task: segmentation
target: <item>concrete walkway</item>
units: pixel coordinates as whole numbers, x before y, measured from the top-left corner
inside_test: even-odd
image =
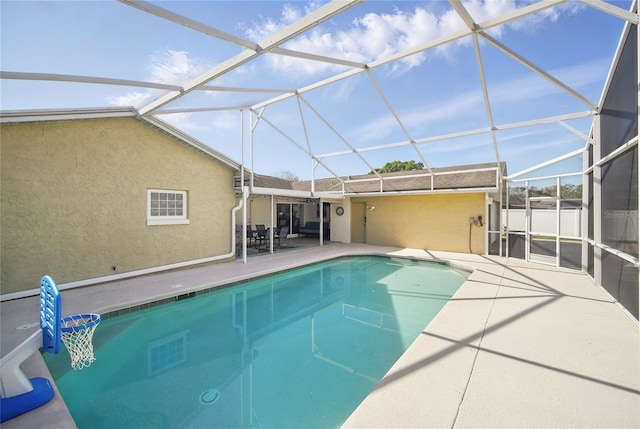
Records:
[[[443,259],[475,270],[471,276],[343,426],[350,428],[452,428],[547,427],[640,428],[640,337],[637,323],[583,273],[496,257],[334,243],[326,246],[252,258],[245,264],[237,261],[157,274],[62,292],[64,315],[86,312],[104,313],[303,264],[350,254],[382,253],[402,256]],[[34,297],[0,303],[2,356],[35,331],[29,327],[38,318],[38,299]],[[53,401],[39,409],[4,423],[2,429],[41,427],[66,429],[74,426],[61,398],[57,394]],[[27,376],[51,376],[37,352],[22,366]]]

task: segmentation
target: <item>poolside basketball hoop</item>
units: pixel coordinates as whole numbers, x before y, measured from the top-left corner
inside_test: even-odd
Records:
[[[95,360],[92,339],[95,330],[100,321],[100,316],[96,314],[82,314],[61,318],[62,304],[60,294],[54,281],[50,276],[45,276],[41,279],[40,288],[40,329],[0,359],[0,423],[32,410],[50,401],[54,396],[54,390],[48,379],[41,377],[29,378],[22,372],[20,365],[30,356],[41,348],[45,352],[56,354],[59,353],[61,342],[66,346],[71,358],[71,365],[74,370],[86,368]]]
[[[41,280],[40,307],[41,325],[43,332],[43,350],[55,354],[59,352],[61,341],[69,352],[71,360],[71,365],[74,370],[80,370],[89,366],[95,360],[92,341],[94,332],[101,319],[99,314],[79,314],[62,318],[62,306],[60,294],[54,281],[50,276],[44,276]]]
[[[71,359],[71,365],[74,370],[80,370],[90,366],[95,359],[93,348],[92,340],[95,329],[100,322],[100,315],[94,314],[80,314],[66,317],[61,320],[61,339],[68,351]]]

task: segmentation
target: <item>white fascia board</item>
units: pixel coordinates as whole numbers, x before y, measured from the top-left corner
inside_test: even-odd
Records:
[[[492,171],[496,171],[499,169],[496,167],[487,167],[485,168],[478,168],[462,170],[457,170],[434,172],[429,172],[421,174],[412,174],[392,176],[386,176],[382,177],[383,180],[401,180],[415,178],[437,176],[453,175],[469,173]],[[355,179],[348,179],[344,181],[346,184],[351,183],[366,182],[377,181],[381,179],[373,176],[369,178]]]
[[[116,108],[75,109],[53,109],[31,110],[7,111],[0,111],[0,123],[36,122],[43,121],[75,120],[84,119],[108,118],[121,117],[136,117],[137,113],[133,107],[120,107]]]
[[[268,195],[281,196],[301,198],[313,198],[312,192],[308,191],[292,190],[287,189],[273,188],[257,187],[253,187],[250,191],[250,195]]]
[[[325,198],[333,199],[337,201],[341,201],[345,198],[342,193],[330,192],[315,192],[295,190],[291,190],[276,188],[255,187],[249,192],[253,195],[268,195],[297,198],[308,198],[315,199],[320,198],[327,199]]]
[[[314,195],[317,198],[321,198],[323,202],[328,202],[343,203],[346,199],[346,198],[342,193],[338,194],[331,192],[315,192]]]
[[[444,189],[405,191],[387,191],[379,192],[353,193],[345,192],[344,197],[378,197],[404,195],[417,195],[440,194],[471,194],[491,192],[496,192],[500,189],[497,187],[482,187],[480,188],[474,188]]]
[[[150,116],[171,114],[180,113],[194,113],[203,112],[226,111],[233,111],[248,110],[250,107],[242,105],[244,106],[234,106],[214,107],[192,108],[161,109],[155,110]]]

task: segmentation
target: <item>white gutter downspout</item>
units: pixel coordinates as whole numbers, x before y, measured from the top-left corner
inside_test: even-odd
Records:
[[[319,244],[322,248],[324,239],[323,235],[324,225],[324,218],[323,214],[324,214],[322,197],[320,198],[318,203],[319,205],[320,218],[319,239]]]
[[[238,205],[232,208],[231,213],[231,249],[229,253],[188,261],[127,272],[119,274],[65,283],[58,286],[60,291],[107,282],[129,278],[179,268],[227,259],[231,258],[235,256],[236,237],[235,228],[235,215],[238,210],[244,207],[246,191],[243,187],[243,198]],[[31,296],[36,296],[40,294],[40,289],[34,289],[8,294],[4,294],[0,296],[0,301],[4,301]]]
[[[243,252],[242,250],[243,256],[243,263],[247,264],[247,248],[246,244],[247,238],[247,219],[246,206],[247,206],[246,202],[249,191],[248,192],[248,187],[244,186],[242,188],[242,198],[241,202],[243,223],[242,228]]]
[[[247,262],[246,246],[247,230],[246,200],[246,187],[244,181],[244,172],[245,168],[244,151],[245,146],[244,141],[244,110],[240,110],[241,116],[241,127],[240,131],[241,147],[241,173],[242,181],[241,185],[242,193],[242,249],[243,264]],[[252,180],[253,176],[249,179]]]
[[[276,227],[274,224],[275,219],[274,218],[274,196],[272,193],[270,196],[270,224],[269,235],[270,249],[270,253],[273,254],[274,252],[274,245],[273,241],[274,235],[274,230]]]

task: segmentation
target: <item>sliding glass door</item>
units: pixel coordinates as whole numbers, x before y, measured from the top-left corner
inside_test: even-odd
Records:
[[[299,234],[301,220],[304,216],[304,205],[297,203],[277,203],[277,227],[279,231],[284,226],[288,226],[288,234],[292,236],[297,236],[298,232]]]

